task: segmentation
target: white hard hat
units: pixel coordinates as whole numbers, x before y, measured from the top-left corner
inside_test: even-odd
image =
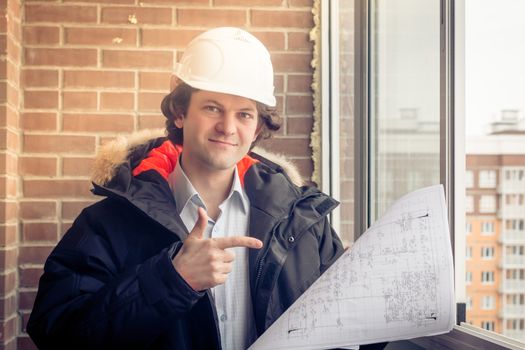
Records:
[[[269,52],[261,42],[251,34],[239,28],[221,27],[204,32],[190,42],[181,59],[176,65],[174,74],[188,85],[198,89],[231,94],[248,98],[272,107],[276,105],[276,100],[274,96],[273,69]]]

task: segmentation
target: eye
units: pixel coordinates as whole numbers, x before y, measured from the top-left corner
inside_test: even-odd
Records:
[[[250,113],[246,112],[240,112],[239,114],[242,119],[253,119],[254,117],[254,115]]]
[[[204,106],[204,108],[207,112],[208,111],[214,113],[219,113],[220,111],[221,110],[217,107],[213,105],[208,105]]]

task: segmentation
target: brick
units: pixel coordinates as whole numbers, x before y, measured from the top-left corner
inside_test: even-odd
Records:
[[[277,27],[294,28],[311,28],[314,26],[312,14],[310,10],[299,11],[295,10],[286,11],[282,10],[278,11],[270,10],[251,10],[251,25],[258,27],[269,27],[273,28]]]
[[[275,75],[274,77],[274,81],[275,93],[280,93],[284,92],[284,76],[282,75]]]
[[[275,52],[272,56],[272,62],[274,67],[275,73],[311,73],[313,70],[310,63],[311,63],[312,57],[310,53],[281,53],[275,54]]]
[[[19,306],[21,310],[29,310],[33,307],[37,292],[35,291],[29,291],[25,290],[27,291],[20,291],[19,294]]]
[[[173,55],[171,52],[161,51],[132,51],[110,50],[103,50],[103,58],[102,62],[104,67],[133,68],[154,68],[158,69],[163,68],[167,70],[172,68],[173,62]]]
[[[17,230],[18,222],[15,221],[13,224],[0,224],[0,247],[7,247],[17,243],[18,238],[18,234]],[[2,217],[2,213],[0,213],[0,218]],[[0,210],[2,206],[0,202]]]
[[[292,158],[295,157],[303,157],[311,153],[309,143],[309,138],[280,138],[274,137],[261,143],[262,147],[269,150],[279,153],[281,153],[286,149],[286,155]]]
[[[172,24],[172,8],[162,8],[154,7],[156,8],[138,7],[102,7],[101,18],[102,23],[123,24],[136,24],[140,25],[147,24],[153,24],[157,25],[164,24]],[[130,18],[136,19],[134,21]]]
[[[19,282],[21,288],[35,288],[38,286],[38,282],[43,272],[43,268],[39,267],[29,267],[19,266]]]
[[[92,114],[63,114],[63,127],[65,131],[97,132],[129,132],[133,130],[133,119],[132,115]]]
[[[135,95],[134,93],[114,92],[101,92],[100,97],[100,108],[104,110],[134,110]]]
[[[57,234],[58,227],[58,223],[52,223],[40,222],[38,223],[24,223],[22,229],[22,238],[24,242],[51,242],[56,243],[58,239],[58,232]],[[49,254],[48,252],[46,256]]]
[[[90,196],[90,182],[86,180],[31,180],[23,179],[23,192],[25,197],[43,198],[84,197]]]
[[[96,66],[97,62],[97,49],[81,49],[59,48],[25,48],[25,64],[29,66],[33,65],[38,66],[72,66],[76,67],[89,66]]]
[[[12,86],[14,85],[9,84],[7,87],[7,92],[6,90],[7,96],[7,100],[6,98],[7,103],[11,105],[12,106],[18,106],[19,104],[19,96],[20,92],[18,87]]]
[[[4,275],[0,275],[0,297],[6,296],[8,294],[15,290],[16,286],[16,272],[10,272]]]
[[[288,49],[296,51],[304,51],[313,52],[313,42],[309,38],[309,33],[297,32],[289,32],[288,35]]]
[[[33,220],[54,219],[57,215],[56,202],[52,201],[37,201],[31,200],[29,201],[24,201],[20,202],[20,218],[24,220]]]
[[[64,76],[63,81],[64,87],[85,87],[108,88],[134,88],[135,82],[135,75],[133,72],[109,71],[102,71],[98,70],[96,71],[64,71]]]
[[[17,157],[13,156],[12,154],[6,153],[0,153],[0,174],[15,175],[19,174],[18,173]]]
[[[20,82],[19,76],[20,74],[20,65],[14,63],[10,61],[8,61],[6,67],[7,72],[6,70],[7,79],[12,83],[10,84],[15,85],[15,89],[16,87],[17,89]]]
[[[58,107],[58,91],[24,91],[25,108],[51,109],[54,109]]]
[[[17,133],[15,133],[11,130],[4,129],[0,129],[0,149],[5,150],[12,150],[14,151],[18,149],[19,143],[19,138]]]
[[[29,157],[25,156],[19,158],[19,170],[21,175],[46,176],[57,176],[57,161],[56,157],[51,158],[49,157]]]
[[[3,271],[13,269],[17,267],[17,251],[16,247],[11,249],[5,249],[0,250],[0,267],[1,271]],[[0,305],[3,301],[4,300],[0,300]]]
[[[287,132],[288,134],[297,135],[297,134],[309,136],[312,130],[313,120],[312,118],[294,118],[290,117],[288,118],[287,119]]]
[[[70,22],[73,23],[97,23],[97,6],[74,6],[59,4],[55,5],[47,4],[25,4],[25,23],[45,22],[66,23]]]
[[[63,157],[63,175],[68,176],[89,176],[92,171],[93,161],[93,157]]]
[[[289,6],[292,7],[305,7],[312,8],[313,6],[313,0],[288,0]]]
[[[198,30],[165,29],[149,28],[142,28],[141,30],[142,46],[149,47],[147,46],[160,47],[165,46],[167,47],[184,49],[190,41],[200,33],[203,32]]]
[[[63,201],[62,204],[62,218],[66,220],[74,220],[80,213],[83,209],[94,203],[93,201]]]
[[[10,318],[16,314],[18,310],[17,309],[17,300],[16,295],[12,295],[10,296],[9,296],[4,299],[0,299],[0,316],[2,320],[4,320]]]
[[[64,220],[62,224],[61,233],[62,231],[64,235],[70,228],[71,228],[73,223],[72,221],[68,221]]]
[[[52,131],[57,130],[57,118],[56,113],[38,112],[26,112],[21,114],[21,126],[23,130],[28,131]]]
[[[158,114],[153,114],[155,115],[140,115],[138,120],[139,124],[139,129],[143,130],[144,129],[149,129],[164,128],[166,120],[163,116]]]
[[[208,5],[210,1],[208,0],[177,0],[175,5],[185,5],[183,4],[192,5]],[[149,4],[164,4],[171,5],[175,4],[175,0],[141,0],[140,3]]]
[[[21,82],[24,87],[58,87],[58,70],[34,69],[23,69],[21,75],[22,77]]]
[[[252,34],[260,40],[266,47],[269,51],[276,50],[285,50],[285,34],[281,32],[252,32]]]
[[[93,153],[95,150],[95,137],[89,136],[51,135],[24,135],[24,152],[43,153],[73,153],[71,152],[80,153]]]
[[[310,75],[295,75],[289,74],[288,76],[287,87],[287,92],[311,92],[312,76]]]
[[[16,178],[12,177],[7,177],[1,176],[0,179],[0,198],[11,198],[16,196],[17,194],[17,183]]]
[[[60,39],[60,31],[59,27],[49,26],[24,26],[23,31],[24,45],[49,45],[58,44]]]
[[[277,6],[282,5],[283,1],[281,0],[263,0],[265,1],[257,0],[215,0],[214,3],[215,6],[239,6],[243,7],[254,6],[260,7],[267,6]]]
[[[139,89],[150,90],[160,90],[164,91],[168,94],[170,87],[170,79],[171,73],[167,72],[139,72]]]
[[[75,92],[68,91],[64,91],[63,94],[63,109],[97,109],[97,92],[93,92],[73,91]]]
[[[311,94],[306,96],[288,96],[286,99],[286,114],[289,115],[300,114],[304,114],[311,115],[313,112],[313,103]]]
[[[2,331],[0,334],[0,341],[3,345],[3,349],[10,350],[16,350],[16,339],[17,333],[18,317],[14,317],[10,319],[2,321]]]
[[[135,4],[136,0],[97,0],[96,2],[98,3],[105,4]],[[63,0],[61,1],[66,3],[69,2],[79,2],[79,0]],[[143,3],[144,1],[142,0],[139,2]],[[52,1],[54,0],[50,0]]]
[[[242,10],[209,9],[181,9],[183,8],[177,10],[177,24],[184,26],[204,26],[208,27],[223,26],[246,26],[246,11]]]
[[[87,45],[100,45],[123,46],[136,46],[137,36],[137,29],[127,28],[74,28],[65,28],[65,40],[66,44]]]
[[[164,98],[166,94],[165,92],[159,93],[149,92],[145,92],[143,93],[139,93],[138,100],[139,111],[140,110],[151,110],[160,111],[160,105],[163,98]]]

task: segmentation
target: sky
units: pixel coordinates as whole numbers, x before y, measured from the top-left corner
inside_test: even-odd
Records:
[[[499,118],[501,109],[518,109],[521,118],[525,118],[525,0],[465,0],[465,87],[466,135],[483,135],[487,129],[487,124]]]

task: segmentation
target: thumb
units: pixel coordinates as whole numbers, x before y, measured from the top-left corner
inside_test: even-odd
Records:
[[[208,218],[206,211],[201,207],[199,207],[198,210],[198,217],[194,227],[190,233],[188,237],[198,238],[199,239],[203,238],[203,236],[206,226],[207,226]]]

